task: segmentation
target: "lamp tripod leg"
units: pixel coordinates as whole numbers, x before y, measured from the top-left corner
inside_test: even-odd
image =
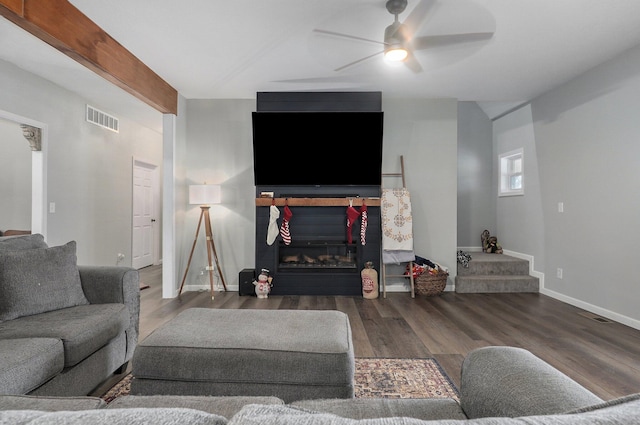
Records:
[[[209,259],[209,264],[211,267],[211,252],[215,260],[216,266],[218,270],[221,282],[223,285],[225,291],[227,291],[227,287],[220,264],[218,258],[214,240],[213,238],[212,229],[208,212],[208,209],[205,213],[205,227],[207,235],[207,244]],[[210,280],[213,289],[212,271],[210,271]]]
[[[183,288],[192,259],[192,258],[195,248],[197,241],[197,239],[203,218],[204,212],[204,210],[202,210],[200,216],[193,243],[190,253],[186,269],[180,287],[179,291],[179,295],[181,295]]]
[[[210,245],[208,241],[211,236],[212,235],[207,235],[207,245],[208,267],[207,266],[208,271],[210,284],[211,298],[213,301],[214,297],[214,286],[213,275],[212,258],[212,254]]]

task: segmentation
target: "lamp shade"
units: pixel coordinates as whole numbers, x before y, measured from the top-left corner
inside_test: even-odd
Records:
[[[221,187],[218,185],[208,185],[189,185],[189,204],[195,204],[204,205],[219,204],[221,201]]]

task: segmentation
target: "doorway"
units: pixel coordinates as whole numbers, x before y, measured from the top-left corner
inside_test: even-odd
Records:
[[[133,164],[132,195],[132,268],[139,269],[155,264],[160,250],[158,246],[159,237],[158,232],[161,226],[157,217],[158,208],[156,204],[158,199],[158,174],[156,165],[146,161],[134,159]]]
[[[46,224],[47,224],[45,208],[46,196],[46,163],[47,137],[48,133],[46,124],[21,116],[6,111],[0,110],[0,119],[8,125],[11,132],[16,134],[19,140],[28,145],[29,142],[21,135],[23,132],[20,125],[25,125],[40,129],[40,146],[36,149],[31,151],[30,158],[26,159],[27,163],[23,163],[20,168],[25,168],[30,169],[30,184],[17,191],[20,198],[30,198],[30,208],[26,206],[26,210],[19,213],[30,217],[30,225],[28,229],[33,233],[39,233],[43,235],[46,241]],[[3,195],[4,205],[17,205],[20,203],[11,201],[5,192]],[[1,139],[5,140],[8,138],[4,137]],[[1,179],[6,182],[6,178]]]

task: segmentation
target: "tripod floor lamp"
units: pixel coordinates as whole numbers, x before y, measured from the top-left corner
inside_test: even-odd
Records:
[[[211,298],[214,299],[214,289],[213,276],[212,255],[213,255],[219,275],[225,291],[227,290],[222,270],[219,263],[212,231],[209,212],[210,205],[215,204],[219,204],[221,199],[221,189],[219,185],[189,185],[189,204],[200,204],[201,212],[194,240],[183,279],[180,287],[179,294],[181,294],[189,269],[197,242],[201,225],[204,220],[205,226],[206,242],[208,261],[208,265],[207,269],[209,276],[211,294]]]

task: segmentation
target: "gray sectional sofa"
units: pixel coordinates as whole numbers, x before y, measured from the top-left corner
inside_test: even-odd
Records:
[[[269,425],[274,424],[313,425],[550,425],[578,424],[593,425],[627,425],[640,424],[640,393],[605,402],[579,384],[526,350],[512,347],[485,347],[473,351],[465,358],[461,372],[460,401],[452,399],[352,399],[306,400],[286,404],[276,397],[126,396],[118,398],[107,405],[101,399],[88,397],[64,398],[21,396],[0,396],[0,423],[31,424],[87,424],[98,423],[121,424],[166,424],[173,423],[233,425]]]
[[[125,267],[109,267],[77,266],[76,245],[73,241],[61,246],[49,247],[40,234],[0,238],[0,394],[18,394],[72,396],[86,395],[118,370],[123,368],[132,357],[138,338],[140,294],[138,271]]]

